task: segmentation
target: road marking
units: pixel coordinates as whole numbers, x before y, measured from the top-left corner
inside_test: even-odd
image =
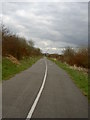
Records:
[[[31,119],[33,113],[38,102],[42,92],[45,85],[47,74],[47,63],[45,59],[45,63],[46,67],[44,77],[43,82],[37,96],[29,112],[27,116],[27,119]]]

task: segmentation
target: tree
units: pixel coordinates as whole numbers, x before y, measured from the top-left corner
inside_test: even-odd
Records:
[[[17,58],[18,59],[22,59],[23,57],[27,57],[37,55],[41,55],[41,53],[40,49],[35,48],[34,46],[34,42],[32,40],[28,41],[23,37],[20,37],[16,35],[11,33],[10,30],[8,30],[4,25],[3,27],[2,34],[3,32],[2,37],[2,55],[5,56],[9,54]]]
[[[63,51],[64,61],[71,65],[75,64],[74,63],[75,52],[72,48],[68,47]]]
[[[34,47],[34,42],[31,40],[28,41],[30,47]]]

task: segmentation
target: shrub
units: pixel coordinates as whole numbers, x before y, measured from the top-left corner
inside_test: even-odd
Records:
[[[38,55],[36,56],[41,55],[41,50],[39,48],[35,48],[34,46],[34,42],[31,40],[32,41],[28,41],[24,38],[18,36],[12,33],[4,26],[2,28],[2,54],[3,56],[7,56],[9,54],[17,58],[18,59],[23,59],[21,58],[31,56]]]

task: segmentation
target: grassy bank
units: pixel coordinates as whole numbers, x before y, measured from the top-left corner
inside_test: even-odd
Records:
[[[59,61],[53,59],[49,59],[56,63],[59,67],[65,70],[70,76],[74,82],[81,90],[85,96],[88,96],[88,74],[86,74],[83,72],[76,70],[70,68],[69,65],[62,63]]]
[[[17,65],[13,63],[9,60],[7,58],[3,58],[2,61],[2,79],[5,80],[6,80],[12,77],[16,74],[28,68],[33,65],[36,61],[40,59],[40,57],[32,57],[28,58],[24,58],[23,60],[19,61],[20,63],[20,65]]]
[[[2,64],[0,60],[0,83],[2,79]]]

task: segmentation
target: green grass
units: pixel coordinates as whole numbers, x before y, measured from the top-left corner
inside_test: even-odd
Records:
[[[2,80],[2,64],[0,60],[0,83]]]
[[[12,77],[16,74],[28,68],[33,65],[36,61],[40,59],[40,57],[32,57],[28,58],[24,58],[24,59],[20,61],[20,65],[13,64],[11,61],[5,58],[2,59],[2,80],[6,80]]]
[[[49,59],[56,63],[59,67],[65,70],[70,76],[74,82],[81,90],[85,96],[88,96],[88,74],[86,74],[83,72],[76,70],[70,68],[69,65],[62,63],[59,61],[53,59]]]

